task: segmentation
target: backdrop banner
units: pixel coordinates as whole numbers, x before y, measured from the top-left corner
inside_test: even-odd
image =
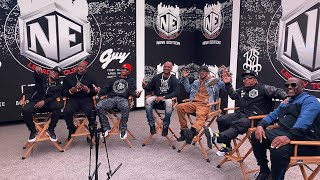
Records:
[[[253,0],[241,0],[241,9],[239,37],[238,66],[238,77],[244,69],[250,69],[258,72],[258,78],[259,82],[276,86],[282,88],[285,81],[291,77],[297,77],[302,79],[306,90],[311,94],[320,97],[319,93],[320,89],[320,72],[319,23],[319,10],[320,4],[318,0],[295,0],[294,2],[290,0],[267,1]],[[242,86],[242,80],[238,78],[238,86]]]
[[[135,36],[136,27],[135,22],[136,18],[135,1],[129,0],[108,0],[101,2],[99,1],[81,0],[0,0],[0,29],[1,33],[0,44],[0,83],[2,87],[0,91],[0,121],[9,121],[21,119],[19,101],[22,95],[23,87],[32,85],[34,81],[32,77],[32,73],[35,67],[40,65],[46,72],[56,66],[62,66],[64,75],[66,75],[74,73],[76,65],[84,59],[89,63],[88,73],[92,73],[96,79],[99,86],[103,86],[109,78],[116,76],[120,74],[120,66],[124,63],[129,63],[136,67],[136,40]],[[134,71],[131,76],[136,77],[136,72]]]

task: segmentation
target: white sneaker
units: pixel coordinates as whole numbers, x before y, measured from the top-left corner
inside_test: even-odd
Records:
[[[217,150],[216,155],[220,157],[226,156],[225,155],[230,153],[232,151],[232,147],[228,147],[224,146],[224,143],[223,146],[218,152]]]
[[[101,137],[107,137],[110,130],[106,130],[106,131],[101,133]]]
[[[127,137],[127,132],[125,131],[121,131],[120,134],[120,139],[126,139]]]

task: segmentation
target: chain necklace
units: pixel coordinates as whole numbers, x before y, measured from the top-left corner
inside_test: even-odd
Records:
[[[84,75],[83,74],[79,80],[77,74],[76,75],[77,83],[81,83],[82,78],[83,80]]]

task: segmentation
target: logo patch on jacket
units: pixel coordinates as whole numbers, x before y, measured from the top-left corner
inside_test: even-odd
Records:
[[[258,95],[258,90],[254,89],[253,88],[250,92],[249,90],[249,97],[252,98],[256,98]]]

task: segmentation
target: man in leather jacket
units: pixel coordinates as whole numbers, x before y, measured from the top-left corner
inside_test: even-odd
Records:
[[[238,89],[234,90],[231,84],[231,74],[226,70],[224,70],[223,75],[223,81],[224,81],[226,90],[230,98],[237,101],[240,107],[240,110],[234,113],[222,116],[217,119],[219,133],[213,133],[210,128],[205,128],[205,134],[207,137],[208,146],[211,150],[212,144],[219,143],[223,143],[221,149],[215,154],[218,156],[223,156],[228,153],[232,150],[231,144],[231,140],[235,138],[240,134],[246,133],[251,125],[250,121],[247,117],[252,116],[267,114],[271,112],[273,105],[273,98],[282,100],[286,98],[287,94],[284,90],[271,86],[260,83],[258,83],[257,78],[257,74],[255,71],[247,70],[242,73],[242,77],[244,86],[243,86]]]
[[[61,106],[59,104],[56,100],[56,98],[60,97],[62,87],[59,81],[59,76],[63,70],[59,67],[56,67],[49,71],[48,75],[42,74],[42,68],[36,67],[34,71],[33,75],[35,82],[34,91],[30,98],[30,102],[23,107],[22,110],[23,119],[27,126],[30,131],[30,135],[28,141],[29,142],[34,142],[37,137],[37,133],[35,125],[32,118],[32,113],[45,112],[52,112],[51,119],[48,129],[46,133],[48,134],[51,141],[58,141],[54,130],[59,119],[60,114],[61,110]]]

